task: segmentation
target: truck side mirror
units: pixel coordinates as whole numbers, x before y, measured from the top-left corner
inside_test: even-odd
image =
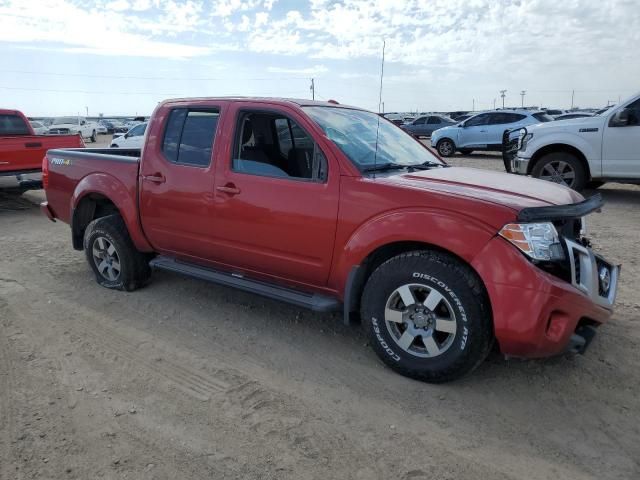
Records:
[[[635,112],[631,109],[625,108],[620,110],[613,115],[609,123],[609,127],[621,127],[630,125],[635,117]]]

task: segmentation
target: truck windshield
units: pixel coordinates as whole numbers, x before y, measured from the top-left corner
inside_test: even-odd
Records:
[[[304,107],[305,112],[318,123],[330,140],[334,142],[343,153],[362,171],[366,171],[377,165],[417,166],[421,165],[434,164],[442,165],[435,155],[431,154],[428,149],[422,146],[408,134],[390,122],[371,112],[337,107],[315,107]]]

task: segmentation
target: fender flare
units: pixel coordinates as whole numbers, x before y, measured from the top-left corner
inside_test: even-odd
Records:
[[[139,220],[137,198],[137,179],[133,188],[125,186],[118,178],[106,173],[92,173],[79,180],[70,199],[70,216],[75,248],[77,241],[74,226],[77,221],[78,204],[89,195],[96,194],[100,195],[113,203],[122,217],[134,245],[140,251],[147,252],[154,251],[145,236]]]
[[[345,323],[366,280],[362,266],[371,254],[384,246],[407,242],[424,244],[450,253],[460,258],[472,269],[471,263],[475,257],[496,234],[496,230],[473,217],[457,212],[438,209],[423,209],[397,210],[384,213],[370,219],[353,232],[342,250],[334,255],[335,261],[329,282],[331,287],[344,293]],[[450,231],[456,231],[455,235],[451,236]]]

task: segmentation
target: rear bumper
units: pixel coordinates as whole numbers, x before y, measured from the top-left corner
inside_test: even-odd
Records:
[[[587,291],[546,272],[535,266],[503,239],[496,236],[471,263],[485,283],[491,302],[496,338],[502,353],[509,356],[534,358],[551,356],[568,351],[583,352],[593,337],[594,329],[611,318],[616,285],[612,285],[612,292],[605,301],[595,299],[591,288]],[[617,280],[617,266],[614,274]],[[592,327],[586,331],[585,326]]]
[[[49,206],[47,201],[45,201],[40,204],[40,209],[43,214],[50,220],[55,223],[55,216],[53,212]]]

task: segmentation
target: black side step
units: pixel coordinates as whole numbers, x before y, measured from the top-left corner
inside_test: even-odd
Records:
[[[153,268],[171,271],[192,277],[235,288],[316,311],[327,312],[340,310],[341,302],[335,298],[314,293],[307,293],[268,283],[250,279],[192,264],[181,262],[165,256],[157,256],[149,264]]]

